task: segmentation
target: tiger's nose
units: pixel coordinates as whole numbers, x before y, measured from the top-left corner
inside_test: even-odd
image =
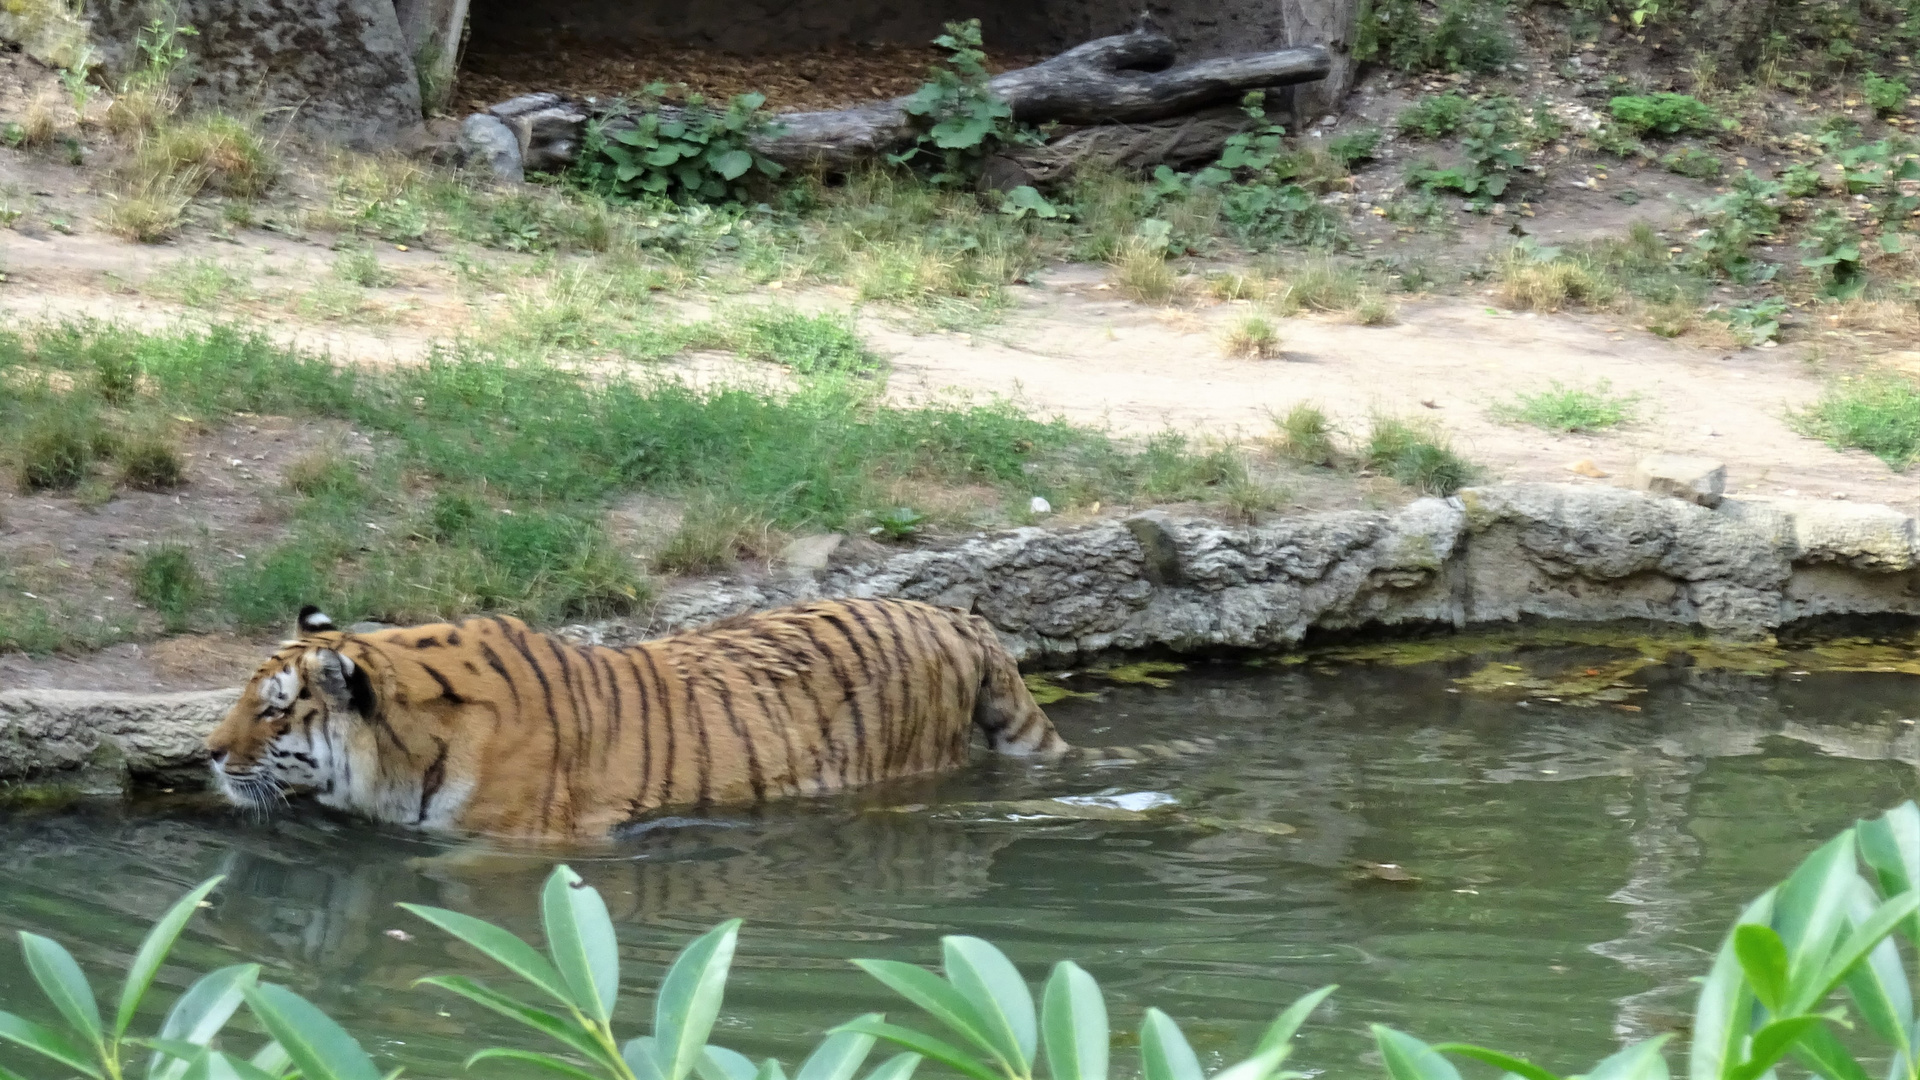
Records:
[[[211,751],[210,758],[213,767],[218,768],[222,766],[228,757],[228,751],[223,749]]]

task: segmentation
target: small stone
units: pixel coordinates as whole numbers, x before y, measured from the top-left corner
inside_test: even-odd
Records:
[[[496,117],[485,114],[472,114],[462,123],[461,142],[470,159],[484,163],[495,178],[512,183],[520,183],[525,180],[519,139],[506,123]]]
[[[846,537],[842,534],[817,534],[800,537],[787,544],[780,553],[780,561],[790,568],[798,570],[817,571],[826,569],[832,556]]]
[[[1042,515],[1052,513],[1052,508],[1048,500],[1039,496],[1035,496],[1030,499],[1029,512],[1035,515]]]
[[[1676,497],[1707,507],[1718,506],[1725,490],[1726,470],[1724,463],[1708,458],[1682,455],[1658,454],[1643,459],[1636,465],[1633,475],[1633,487],[1651,494]]]
[[[1569,465],[1567,469],[1577,475],[1590,478],[1597,479],[1608,477],[1610,474],[1600,468],[1590,459],[1581,459]]]

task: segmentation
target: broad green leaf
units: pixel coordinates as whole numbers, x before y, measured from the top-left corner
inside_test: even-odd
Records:
[[[1211,1080],[1270,1080],[1288,1055],[1289,1048],[1284,1046],[1257,1053],[1252,1057],[1228,1067],[1214,1074]]]
[[[876,960],[854,960],[855,964],[877,980],[922,1009],[983,1052],[999,1057],[995,1045],[986,1033],[985,1023],[968,999],[945,980],[919,966],[896,961]]]
[[[223,877],[217,876],[202,883],[175,903],[148,932],[129,967],[119,1000],[113,1031],[114,1038],[124,1035],[136,1013],[138,1005],[148,990],[160,966],[200,903],[221,881]]]
[[[470,1056],[464,1064],[464,1068],[470,1069],[477,1063],[488,1060],[503,1060],[531,1066],[573,1080],[603,1080],[599,1076],[552,1055],[539,1052],[501,1048],[491,1048],[482,1050]]]
[[[1767,891],[1744,908],[1716,956],[1696,1003],[1689,1059],[1689,1080],[1720,1080],[1726,1071],[1743,1059],[1743,1048],[1748,1032],[1753,997],[1734,951],[1734,939],[1739,927],[1750,924],[1767,924],[1771,918],[1777,889]]]
[[[183,1080],[277,1080],[274,1076],[245,1061],[239,1060],[216,1051],[205,1051],[187,1067]]]
[[[1433,1052],[1442,1054],[1451,1053],[1481,1061],[1527,1080],[1561,1080],[1555,1074],[1526,1060],[1471,1044],[1445,1043],[1431,1046]]]
[[[1048,1072],[1052,1080],[1107,1080],[1110,1042],[1109,1019],[1103,996],[1094,977],[1069,960],[1056,964],[1043,993],[1041,1028]]]
[[[466,998],[501,1015],[511,1018],[553,1038],[593,1061],[606,1065],[612,1064],[604,1048],[586,1032],[573,1022],[542,1010],[531,1007],[462,976],[433,976],[418,980],[415,985],[428,985],[447,990]]]
[[[1788,956],[1785,944],[1771,927],[1757,924],[1737,926],[1733,934],[1734,951],[1749,985],[1762,1005],[1774,1012],[1781,1011],[1789,990]]]
[[[776,1059],[768,1058],[762,1064],[754,1080],[787,1080],[784,1069]]]
[[[741,920],[729,920],[688,944],[677,957],[660,986],[656,1003],[654,1037],[657,1043],[655,1052],[664,1080],[684,1080],[698,1060],[722,1004],[729,968],[734,954]]]
[[[1830,1080],[1870,1080],[1869,1075],[1841,1042],[1829,1026],[1824,1025],[1803,1035],[1793,1048],[1793,1056],[1814,1073]],[[1889,1076],[1904,1076],[1905,1072],[1889,1072]]]
[[[1854,968],[1897,929],[1898,925],[1920,910],[1920,893],[1909,892],[1888,900],[1838,942],[1818,975],[1805,981],[1804,988],[1798,988],[1790,1013],[1812,1008],[1832,993]]]
[[[827,1036],[799,1068],[793,1080],[850,1080],[864,1063],[875,1041],[874,1036],[856,1031],[846,1031]],[[884,1019],[883,1014],[873,1013],[857,1018],[863,1021],[879,1022]]]
[[[209,1052],[206,1044],[189,1042],[184,1040],[160,1037],[133,1039],[128,1041],[154,1050],[157,1057],[171,1061],[190,1063],[198,1060]]]
[[[269,1041],[248,1060],[250,1065],[276,1077],[284,1075],[290,1071],[292,1063],[290,1057],[282,1046],[277,1042]]]
[[[832,1032],[857,1031],[890,1042],[923,1057],[932,1059],[976,1080],[1003,1080],[1003,1075],[952,1044],[909,1028],[882,1022],[855,1020],[835,1028]]]
[[[711,159],[709,163],[713,170],[725,179],[731,181],[744,174],[753,166],[753,156],[745,150],[735,149],[723,153]]]
[[[204,1047],[225,1025],[244,1000],[244,990],[255,984],[260,970],[259,965],[241,964],[220,968],[201,977],[177,1000],[159,1030],[159,1037]],[[165,1063],[157,1055],[149,1064],[148,1075],[155,1080],[177,1080],[186,1070],[187,1061],[177,1060]]]
[[[758,1068],[746,1056],[732,1050],[709,1044],[704,1049],[701,1059],[696,1063],[695,1071],[700,1080],[754,1080]]]
[[[1805,985],[1817,979],[1845,923],[1854,881],[1858,876],[1853,832],[1850,828],[1809,855],[1779,888],[1772,924],[1787,947],[1791,980],[1789,998],[1803,1000]]]
[[[245,996],[249,1008],[274,1040],[280,1043],[305,1080],[381,1080],[380,1074],[356,1040],[322,1011],[292,991],[276,984],[260,984],[246,989]]]
[[[40,935],[22,931],[19,936],[29,969],[45,995],[72,1027],[97,1046],[102,1045],[102,1026],[97,1000],[85,976],[70,953],[57,942]]]
[[[1293,1038],[1305,1021],[1318,1006],[1337,989],[1337,985],[1328,985],[1302,996],[1281,1013],[1263,1035],[1257,1048],[1257,1053],[1285,1046],[1290,1053]]]
[[[564,1004],[574,1004],[565,982],[550,961],[517,935],[484,920],[446,909],[403,903],[398,906],[447,932],[489,957],[526,981]]]
[[[901,1053],[887,1060],[867,1074],[866,1080],[910,1080],[923,1058],[918,1053]]]
[[[1825,1017],[1814,1015],[1799,1015],[1777,1020],[1767,1024],[1755,1033],[1747,1059],[1728,1073],[1730,1080],[1755,1080],[1772,1069],[1789,1051],[1792,1047],[1811,1031],[1822,1027],[1825,1023]]]
[[[622,1047],[621,1058],[638,1080],[661,1080],[657,1042],[651,1035],[631,1040]]]
[[[1670,1080],[1671,1072],[1662,1050],[1671,1035],[1662,1035],[1635,1043],[1604,1059],[1585,1075],[1584,1080]]]
[[[1371,1027],[1384,1065],[1390,1080],[1461,1080],[1460,1075],[1452,1063],[1430,1046],[1412,1036],[1374,1023]]]
[[[55,1029],[30,1021],[8,1012],[0,1011],[0,1039],[37,1052],[87,1076],[97,1078],[101,1075],[92,1056],[73,1043],[66,1035]]]
[[[1856,826],[1857,840],[1862,858],[1875,873],[1882,895],[1890,898],[1916,889],[1920,884],[1920,806],[1909,800],[1879,818],[1861,822]],[[1904,924],[1903,929],[1911,941],[1920,944],[1920,915]]]
[[[1158,1008],[1149,1008],[1145,1011],[1140,1032],[1140,1054],[1144,1080],[1203,1080],[1203,1074],[1196,1055],[1176,1023]]]
[[[1030,1072],[1037,1048],[1037,1024],[1032,993],[1017,969],[998,948],[977,937],[956,935],[943,937],[943,969],[950,983],[969,1001],[986,1025],[986,1034],[1022,1076]]]
[[[560,864],[547,879],[542,894],[542,915],[550,953],[576,1008],[591,1019],[603,1023],[608,1022],[618,994],[618,950],[612,924],[602,897],[567,866]]]

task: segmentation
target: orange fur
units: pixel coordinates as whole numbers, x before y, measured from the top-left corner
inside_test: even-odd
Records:
[[[1067,750],[986,621],[964,612],[903,600],[833,600],[729,619],[704,628],[620,649],[570,645],[508,617],[350,634],[322,621],[267,660],[208,741],[220,787],[236,802],[261,806],[291,791],[311,791],[321,802],[397,824],[522,837],[594,837],[664,806],[750,803],[794,794],[819,794],[963,764],[975,726],[1001,754],[1057,756]]]

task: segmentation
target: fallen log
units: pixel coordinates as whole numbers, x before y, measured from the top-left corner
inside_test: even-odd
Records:
[[[1318,80],[1330,70],[1330,55],[1323,46],[1308,46],[1202,60],[1176,67],[1173,41],[1153,29],[1141,29],[1086,43],[1032,67],[1002,73],[989,81],[990,92],[1009,104],[1018,122],[1070,126],[1064,138],[1075,142],[1049,158],[1041,147],[1035,173],[1058,173],[1080,160],[1101,159],[1143,166],[1165,161],[1179,165],[1203,155],[1176,152],[1203,144],[1216,147],[1237,127],[1224,117],[1210,116],[1198,126],[1178,119],[1255,91]],[[918,132],[902,98],[847,109],[788,113],[773,117],[774,127],[750,140],[754,150],[784,166],[845,172],[910,147]],[[587,114],[545,94],[496,105],[490,112],[515,131],[526,167],[550,167],[574,160]],[[1131,135],[1118,141],[1102,133],[1107,125],[1130,125]],[[1167,158],[1143,157],[1143,149],[1167,142]],[[634,121],[615,116],[604,119],[611,134]],[[681,110],[671,106],[660,108],[662,119],[672,120]]]

